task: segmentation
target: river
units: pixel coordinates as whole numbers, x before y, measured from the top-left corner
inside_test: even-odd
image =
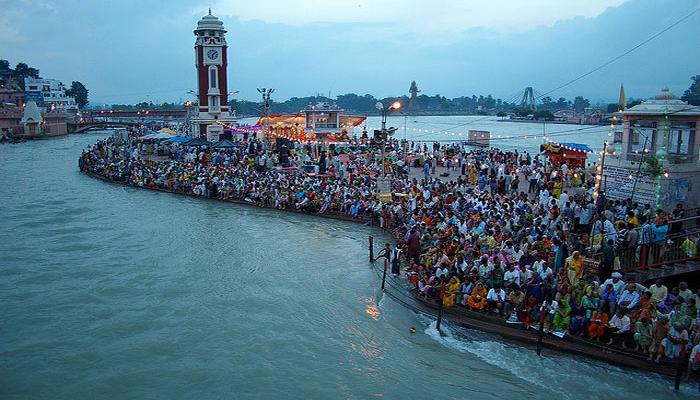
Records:
[[[672,390],[673,381],[664,377],[621,369],[583,358],[545,352],[540,359],[533,349],[506,344],[492,337],[447,325],[448,336],[437,336],[431,319],[415,314],[380,293],[379,280],[367,261],[367,236],[378,232],[362,225],[122,187],[82,176],[77,169],[77,158],[83,148],[108,134],[104,132],[10,145],[0,145],[0,221],[0,399],[231,399],[401,399],[604,398],[645,399],[692,398],[698,389],[685,385],[678,396]]]

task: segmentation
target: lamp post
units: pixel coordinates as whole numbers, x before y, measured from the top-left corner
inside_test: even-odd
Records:
[[[400,109],[402,105],[399,101],[394,101],[389,107],[385,107],[382,102],[377,102],[376,107],[381,113],[381,136],[382,142],[381,146],[382,156],[382,177],[386,176],[385,161],[385,147],[387,139],[387,135],[386,122],[389,111],[395,111]]]
[[[263,119],[263,135],[265,135],[266,126],[269,113],[270,109],[270,95],[276,90],[271,88],[258,88],[257,91],[262,95],[263,111],[264,116]]]

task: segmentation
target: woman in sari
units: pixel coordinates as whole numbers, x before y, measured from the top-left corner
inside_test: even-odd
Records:
[[[451,307],[455,305],[456,296],[460,286],[460,280],[454,275],[450,280],[447,286],[447,290],[443,299],[443,306],[447,307]]]
[[[554,329],[558,331],[567,330],[571,322],[571,315],[572,309],[568,301],[563,298],[561,298],[555,311],[552,325]]]
[[[582,277],[583,275],[583,265],[584,259],[582,255],[578,251],[574,251],[571,256],[566,259],[565,266],[567,273],[568,278],[571,284],[575,286]]]
[[[652,320],[656,313],[656,309],[651,299],[651,292],[645,291],[642,295],[637,305],[630,313],[630,317],[633,322],[638,321],[643,318],[647,318],[647,320]]]
[[[467,300],[467,305],[472,309],[477,311],[481,311],[485,308],[486,304],[486,298],[487,292],[485,287],[483,283],[479,281],[474,288],[469,296]]]
[[[605,327],[610,319],[607,314],[601,311],[597,311],[592,314],[588,328],[588,334],[590,338],[600,342],[600,338],[604,335],[605,331]]]

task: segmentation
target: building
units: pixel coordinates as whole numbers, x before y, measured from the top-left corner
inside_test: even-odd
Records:
[[[47,110],[60,110],[72,112],[78,112],[78,107],[74,98],[66,95],[66,87],[61,81],[54,79],[37,78],[27,77],[25,80],[25,97],[27,102],[34,101],[38,106]]]
[[[637,202],[668,210],[672,209],[678,203],[683,203],[687,209],[700,206],[700,137],[698,133],[700,126],[700,107],[691,105],[676,98],[668,89],[664,88],[656,97],[616,114],[623,117],[623,128],[620,154],[606,154],[602,177],[603,189],[608,199],[624,199],[631,198]]]
[[[198,22],[197,27],[194,31],[195,39],[195,64],[197,73],[198,93],[197,91],[198,104],[197,109],[192,119],[192,123],[198,135],[210,141],[218,141],[223,133],[224,127],[236,126],[236,116],[230,112],[228,104],[227,67],[227,45],[225,37],[226,31],[222,23],[217,17],[213,16],[210,9],[209,14],[205,16]]]
[[[10,81],[4,84],[0,84],[0,104],[8,105],[12,104],[17,107],[22,107],[25,102],[24,91],[17,85]]]

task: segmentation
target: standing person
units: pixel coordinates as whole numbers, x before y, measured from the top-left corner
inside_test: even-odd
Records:
[[[430,163],[429,159],[426,158],[426,159],[423,164],[424,179],[427,181],[429,180],[430,176]]]
[[[391,254],[390,260],[391,264],[391,271],[394,276],[398,276],[400,273],[400,258],[402,254],[402,252],[399,244],[397,243],[394,249]]]
[[[408,258],[417,264],[419,263],[420,251],[420,237],[416,231],[414,227],[410,231],[407,241],[408,250],[407,252]]]

